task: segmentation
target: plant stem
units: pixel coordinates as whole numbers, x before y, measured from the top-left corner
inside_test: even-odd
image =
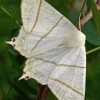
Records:
[[[39,91],[38,94],[39,92],[38,96],[38,100],[46,100],[46,99],[48,95],[49,89],[47,85],[40,85],[39,87]]]
[[[83,10],[87,0],[85,0],[82,6],[80,13],[84,11]]]
[[[88,54],[92,53],[100,49],[100,47],[98,47],[96,48],[91,50],[85,53]]]
[[[17,20],[7,11],[4,7],[0,6],[1,9],[9,16],[14,20],[15,20],[16,23],[20,28],[21,26]]]

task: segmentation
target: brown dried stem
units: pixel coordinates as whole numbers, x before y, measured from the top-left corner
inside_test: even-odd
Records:
[[[38,100],[46,100],[49,90],[49,89],[47,85],[40,85],[39,88]]]
[[[83,27],[85,23],[91,19],[93,17],[92,10],[88,11],[88,12],[84,17],[80,19],[80,23],[79,23],[81,27]],[[97,2],[97,9],[100,10],[100,2]],[[79,25],[78,28],[79,29],[80,29]]]

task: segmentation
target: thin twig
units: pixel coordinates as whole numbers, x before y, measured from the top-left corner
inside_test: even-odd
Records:
[[[1,9],[9,16],[14,20],[19,27],[21,27],[21,26],[17,20],[7,11],[4,7],[0,6]]]
[[[92,10],[88,11],[88,12],[84,17],[80,19],[80,23],[81,27],[82,28],[87,21],[88,21],[93,17]],[[100,2],[97,2],[97,9],[100,10]],[[79,29],[80,29],[79,25],[78,28]]]
[[[96,48],[91,50],[85,53],[87,54],[87,55],[94,52],[98,50],[100,50],[100,47],[98,47]]]
[[[46,100],[49,90],[48,86],[46,85],[41,85],[39,86],[39,90],[38,94],[39,92],[38,96],[38,100]]]
[[[85,0],[82,6],[80,13],[82,12],[85,6],[87,0]]]

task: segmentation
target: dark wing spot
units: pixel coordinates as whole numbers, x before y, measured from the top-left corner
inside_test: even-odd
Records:
[[[25,80],[28,80],[29,78],[29,76],[27,76],[26,75]]]
[[[14,42],[15,42],[15,38],[12,38],[11,41]]]

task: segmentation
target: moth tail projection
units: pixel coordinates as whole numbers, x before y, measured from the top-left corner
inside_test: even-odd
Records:
[[[23,74],[19,79],[19,80],[23,79],[27,80],[31,78],[34,79],[39,83],[43,85],[47,85],[48,76],[49,76],[55,66],[54,65],[44,61],[40,58],[33,57],[29,57],[31,58],[28,58],[26,62],[25,67],[23,70]]]

